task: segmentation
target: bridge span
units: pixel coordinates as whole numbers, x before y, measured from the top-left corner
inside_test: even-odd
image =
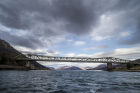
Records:
[[[21,61],[29,61],[27,62],[34,61],[38,61],[53,62],[60,62],[58,63],[63,62],[75,62],[79,63],[77,62],[82,63],[107,63],[107,69],[110,70],[112,69],[112,63],[126,63],[124,64],[130,63],[137,64],[136,62],[129,60],[117,58],[111,57],[103,57],[99,58],[85,57],[62,57],[48,56],[39,55],[31,54],[26,54],[23,58],[23,55],[19,55],[15,57],[16,60]]]

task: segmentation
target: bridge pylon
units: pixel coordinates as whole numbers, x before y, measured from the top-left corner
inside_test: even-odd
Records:
[[[107,71],[112,71],[112,63],[107,63]]]
[[[26,67],[29,68],[30,68],[31,65],[29,61],[26,62]]]

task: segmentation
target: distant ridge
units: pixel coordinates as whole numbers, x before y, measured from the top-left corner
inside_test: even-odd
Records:
[[[81,68],[74,66],[69,66],[71,67],[67,66],[62,66],[64,67],[57,68],[57,70],[83,70]]]

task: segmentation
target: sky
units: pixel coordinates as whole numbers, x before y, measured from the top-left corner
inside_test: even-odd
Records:
[[[5,40],[11,44],[15,48],[23,53],[28,53],[45,55],[54,56],[65,56],[72,57],[70,56],[79,57],[114,57],[126,59],[133,59],[140,58],[140,11],[139,13],[140,7],[140,0],[0,0],[0,38]],[[43,64],[49,66],[53,66],[55,67],[65,65],[77,65],[82,67],[85,66],[96,66],[99,64],[88,64],[66,63],[60,64],[54,63],[50,63],[40,62]]]

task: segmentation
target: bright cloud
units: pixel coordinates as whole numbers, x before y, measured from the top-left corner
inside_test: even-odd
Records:
[[[133,47],[129,48],[118,48],[108,52],[102,52],[93,54],[93,56],[100,57],[116,57],[126,59],[135,59],[140,58],[140,47]]]
[[[124,32],[120,33],[120,36],[123,37],[129,36],[131,34],[130,30],[129,32]]]
[[[77,45],[85,45],[87,43],[83,41],[75,41],[74,44]]]
[[[105,52],[99,52],[91,54],[81,54],[69,53],[65,55],[69,56],[68,55],[72,57],[74,56],[79,57],[90,57],[94,58],[99,57],[115,57],[127,59],[128,58],[132,59],[135,58],[140,58],[140,47],[133,47],[129,48],[118,48],[111,51]]]
[[[38,54],[48,56],[57,56],[61,53],[60,52],[56,51],[50,51],[47,49],[35,49],[27,48],[20,46],[14,46],[14,48],[23,53],[28,54]]]
[[[103,40],[108,39],[116,35],[116,34],[114,33],[119,32],[119,28],[120,28],[118,24],[117,26],[117,17],[120,15],[116,14],[114,14],[106,13],[108,14],[104,14],[100,16],[100,18],[99,23],[97,27],[93,29],[93,33],[91,35],[93,40],[99,41]]]
[[[65,54],[65,56],[69,57],[73,57],[76,56],[75,53],[67,53],[69,54]]]
[[[100,46],[98,46],[85,48],[83,50],[87,51],[92,50],[99,50],[109,48],[108,46],[104,45]]]

